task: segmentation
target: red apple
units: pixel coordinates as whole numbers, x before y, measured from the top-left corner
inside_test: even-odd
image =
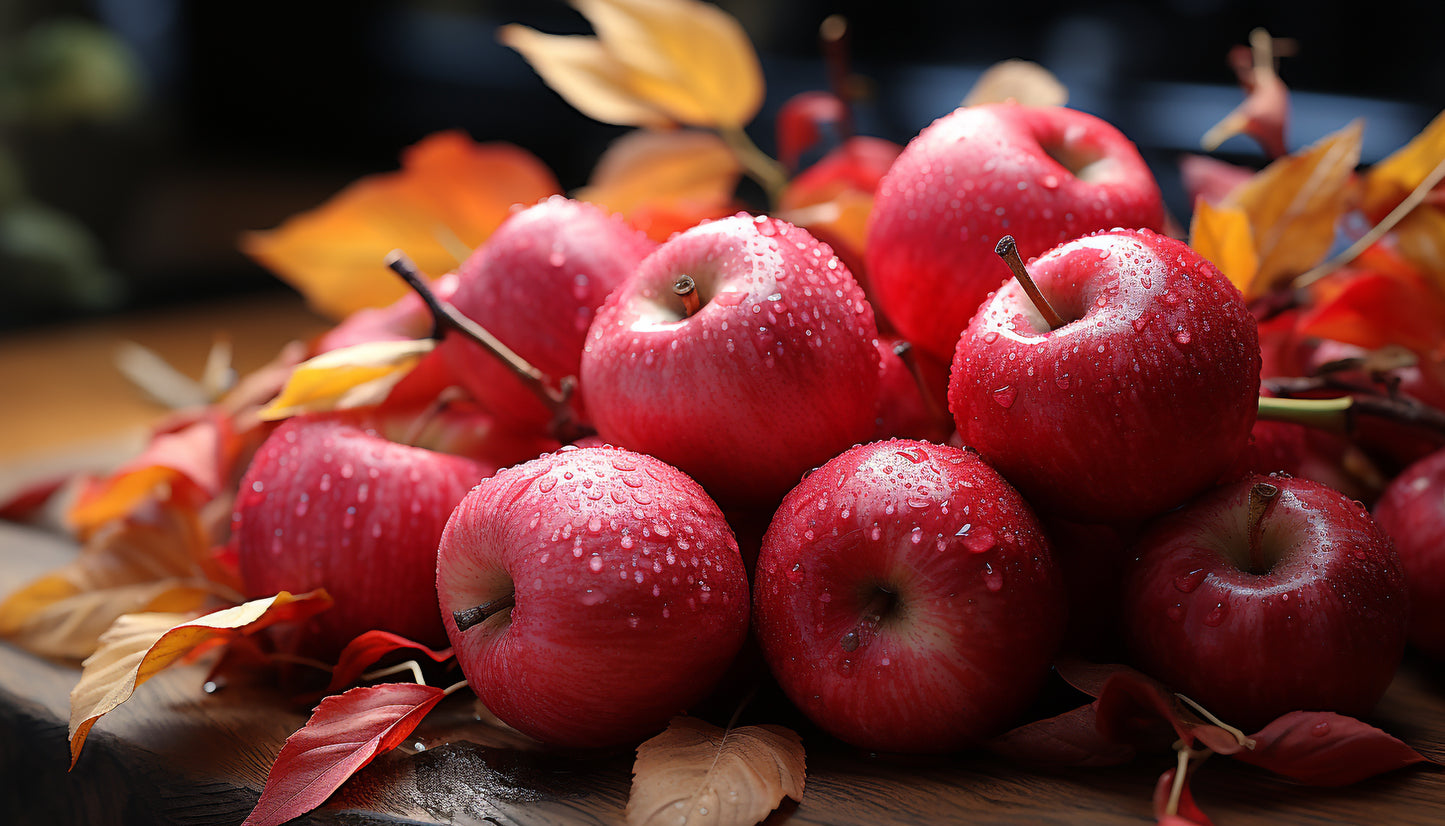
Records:
[[[577,376],[583,344],[595,312],[609,294],[656,245],[621,219],[591,204],[554,196],[510,216],[458,270],[459,282],[450,303],[553,381]],[[506,426],[544,428],[552,418],[547,409],[505,364],[471,341],[456,335],[448,337],[439,349],[456,379]],[[581,411],[584,401],[578,396],[573,403]]]
[[[1006,276],[994,260],[994,246],[1005,234],[1012,234],[1025,258],[1092,231],[1118,227],[1162,229],[1165,214],[1157,183],[1132,143],[1108,123],[1085,113],[1060,107],[1028,107],[1006,102],[962,108],[935,121],[908,144],[881,182],[869,222],[866,255],[871,292],[883,313],[907,340],[941,358],[951,358],[958,337],[988,293],[998,288]]]
[[[1212,492],[1159,520],[1140,541],[1126,582],[1123,609],[1127,639],[1140,666],[1228,722],[1252,731],[1287,711],[1326,710],[1357,716],[1368,714],[1388,686],[1404,649],[1409,599],[1400,563],[1388,539],[1361,505],[1318,483],[1284,477],[1255,477]]]
[[[785,498],[766,534],[758,562],[754,604],[754,626],[770,667],[791,700],[818,725],[846,742],[872,751],[937,752],[961,748],[1004,728],[1030,703],[1044,680],[1063,631],[1066,598],[1042,528],[1019,494],[973,452],[917,441],[891,440],[853,448],[814,471]]]
[[[694,481],[655,458],[615,448],[572,448],[503,471],[476,487],[458,506],[442,536],[435,580],[448,633],[465,677],[487,707],[508,724],[541,741],[572,747],[598,747],[635,742],[653,733],[709,691],[739,651],[747,632],[748,588],[736,542],[721,512]]]
[[[1260,360],[1255,323],[1237,289],[1212,265],[1181,242],[1151,232],[1118,230],[1080,238],[1054,249],[1030,265],[1034,282],[1066,323],[1052,331],[1017,281],[1006,284],[986,303],[958,341],[948,400],[964,443],[974,447],[1039,510],[1070,520],[1095,523],[1141,519],[1173,507],[1220,478],[1244,447],[1256,416]]]
[[[610,297],[595,319],[582,357],[581,382],[597,432],[607,442],[654,455],[687,473],[728,504],[776,502],[806,471],[869,436],[873,429],[880,374],[873,313],[856,283],[830,250],[800,229],[776,219],[741,215],[696,226],[664,244]],[[685,275],[688,286],[688,304],[674,289]]]
[[[470,488],[486,474],[482,466],[470,460],[392,442],[344,422],[298,418],[283,423],[261,445],[241,481],[231,527],[247,597],[266,597],[283,590],[298,592],[324,587],[335,598],[335,606],[316,617],[306,646],[318,656],[332,655],[361,632],[379,628],[431,646],[444,646],[446,637],[435,603],[434,569],[437,544],[448,515]]]
[[[1445,658],[1445,450],[1441,450],[1411,465],[1387,487],[1375,508],[1374,515],[1380,526],[1393,541],[1406,577],[1411,602],[1410,639],[1416,646],[1437,658]]]
[[[878,406],[873,441],[896,437],[943,443],[954,430],[954,424],[946,408],[948,365],[922,352],[911,350],[911,345],[897,338],[884,336],[877,339],[881,366]]]

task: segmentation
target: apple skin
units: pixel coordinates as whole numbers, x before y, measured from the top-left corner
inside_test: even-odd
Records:
[[[661,245],[607,301],[593,323],[582,358],[581,383],[595,428],[606,442],[653,455],[689,474],[728,506],[777,502],[805,472],[869,436],[874,429],[880,374],[873,312],[855,281],[829,248],[803,230],[773,218],[740,215],[696,226]],[[695,280],[701,308],[689,318],[672,287],[684,273]]]
[[[894,437],[943,443],[956,428],[946,408],[949,366],[916,349],[906,355],[917,364],[919,376],[915,376],[897,348],[907,344],[893,337],[884,336],[877,339],[881,367],[878,406],[873,442]],[[930,398],[925,398],[925,384]]]
[[[1094,523],[1140,520],[1169,509],[1221,478],[1244,448],[1256,417],[1260,359],[1255,322],[1237,289],[1211,264],[1181,242],[1148,231],[1118,230],[1087,236],[1059,246],[1029,265],[1032,276],[1046,298],[1068,323],[1051,332],[1018,283],[1010,280],[982,307],[959,340],[950,383],[949,404],[964,443],[976,449],[1041,512],[1074,521]]]
[[[283,590],[299,592],[325,587],[336,603],[314,619],[303,645],[317,656],[334,655],[357,634],[378,628],[430,646],[444,646],[446,637],[435,603],[434,571],[437,542],[453,508],[487,470],[473,460],[395,443],[345,422],[296,417],[281,424],[258,449],[241,481],[231,527],[247,598],[267,597]]]
[[[1045,678],[1064,629],[1066,596],[1043,531],[1024,499],[973,452],[919,441],[891,440],[853,448],[814,471],[785,498],[765,536],[757,567],[754,597],[754,627],[772,672],[795,705],[824,730],[855,746],[876,751],[941,752],[965,747],[1006,727],[1031,702]]]
[[[1388,486],[1375,507],[1375,519],[1393,541],[1405,574],[1410,593],[1411,611],[1409,638],[1415,646],[1436,658],[1445,659],[1445,450],[1440,450],[1411,465]]]
[[[1003,235],[1012,234],[1025,260],[1074,237],[1113,227],[1163,229],[1164,210],[1158,186],[1134,145],[1110,124],[1086,113],[1059,107],[1029,107],[1008,103],[962,108],[940,118],[911,141],[880,182],[867,230],[866,259],[871,293],[880,310],[905,339],[941,358],[951,358],[959,335],[987,295],[1009,276],[992,251]]]
[[[657,245],[616,216],[588,203],[553,196],[510,216],[458,269],[458,283],[450,303],[554,381],[577,376],[583,343],[597,308]],[[544,429],[551,421],[549,411],[506,365],[471,341],[451,334],[438,349],[456,380],[506,427]],[[586,407],[580,394],[572,400],[579,412]]]
[[[1140,667],[1232,724],[1251,731],[1292,710],[1330,710],[1354,716],[1367,715],[1390,684],[1405,646],[1409,599],[1400,563],[1387,537],[1360,504],[1318,483],[1286,477],[1254,477],[1213,491],[1157,521],[1140,540],[1126,578],[1123,610],[1129,646]],[[1260,574],[1252,573],[1247,525],[1251,488],[1256,484],[1274,485],[1279,492],[1259,522]]]
[[[455,510],[441,539],[435,579],[444,621],[462,671],[484,704],[504,722],[539,740],[561,746],[589,748],[634,743],[655,732],[710,690],[739,652],[747,633],[749,593],[736,541],[720,510],[694,481],[653,457],[614,448],[565,449],[500,472],[476,487]],[[515,606],[460,631],[453,614],[503,597],[514,592]]]

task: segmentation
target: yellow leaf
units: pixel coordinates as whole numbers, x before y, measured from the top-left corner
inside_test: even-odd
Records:
[[[1303,150],[1281,158],[1232,191],[1220,206],[1241,209],[1248,216],[1259,266],[1246,297],[1256,296],[1277,284],[1305,272],[1323,259],[1334,242],[1336,222],[1349,206],[1350,182],[1360,154],[1363,126],[1358,120]]]
[[[737,19],[711,4],[694,0],[573,0],[573,4],[593,24],[597,38],[545,35],[521,26],[504,26],[499,35],[503,43],[519,51],[548,84],[578,110],[600,121],[622,125],[661,126],[673,123],[727,129],[741,128],[755,116],[763,100],[763,77],[756,53]]]
[[[641,209],[667,209],[713,213],[710,217],[717,217],[730,208],[742,167],[724,141],[713,133],[692,130],[670,131],[634,130],[614,141],[598,161],[588,186],[578,191],[576,197],[628,216]]]
[[[1392,231],[1398,251],[1411,262],[1419,266],[1424,274],[1441,293],[1445,295],[1445,209],[1428,204],[1417,207],[1400,221]]]
[[[294,216],[274,230],[245,234],[241,249],[301,292],[316,310],[339,319],[360,308],[387,306],[405,293],[407,287],[382,262],[389,251],[403,248],[424,272],[438,276],[453,269],[509,215],[513,204],[531,204],[561,190],[549,170],[529,152],[507,144],[476,144],[463,133],[453,131],[434,134],[403,152],[401,171],[364,177],[316,209]]]
[[[1211,262],[1243,293],[1250,298],[1259,265],[1248,217],[1242,209],[1224,206],[1214,207],[1202,198],[1196,201],[1195,210],[1190,226],[1189,245]]]
[[[1416,137],[1388,157],[1371,167],[1364,175],[1364,192],[1361,208],[1368,215],[1378,218],[1389,211],[1425,180],[1445,158],[1445,112],[1441,112]]]
[[[196,618],[183,613],[146,613],[122,615],[100,638],[98,650],[84,661],[80,678],[71,693],[69,734],[72,768],[91,728],[99,718],[128,699],[141,684],[200,645],[216,639],[253,633],[278,622],[304,619],[330,606],[332,600],[323,590],[295,596],[283,591],[275,596],[252,601]]]
[[[437,343],[428,338],[415,340],[373,341],[332,350],[298,364],[278,396],[258,414],[262,420],[277,420],[301,413],[344,409],[379,404],[387,395]]]
[[[591,118],[606,123],[629,126],[664,127],[672,124],[672,119],[653,105],[643,100],[634,88],[634,74],[594,37],[553,35],[543,33],[522,25],[510,24],[499,29],[498,40],[520,53],[547,84],[577,110]]]
[[[93,653],[99,636],[122,614],[149,611],[185,611],[199,609],[207,598],[225,589],[209,581],[200,560],[212,545],[195,511],[163,504],[153,504],[107,525],[88,541],[76,559],[17,590],[0,602],[0,635],[40,655],[81,658]]]
[[[1068,101],[1068,90],[1055,75],[1037,63],[1016,58],[996,63],[983,72],[960,104],[965,106],[1012,101],[1028,106],[1063,106]]]
[[[800,800],[804,790],[805,768],[803,746],[797,734],[778,725],[748,726],[724,730],[691,717],[674,718],[665,731],[638,746],[633,781],[625,815],[628,826],[668,826],[706,824],[710,826],[752,826],[766,818],[785,796]]]

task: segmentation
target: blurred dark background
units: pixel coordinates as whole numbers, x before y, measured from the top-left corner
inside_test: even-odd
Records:
[[[553,33],[586,33],[586,21],[560,0],[401,0],[340,3],[299,0],[0,0],[0,330],[126,309],[284,287],[235,251],[239,231],[272,227],[291,213],[311,207],[364,173],[395,169],[401,148],[438,129],[463,128],[480,140],[510,140],[540,155],[568,190],[581,184],[608,141],[625,130],[589,121],[548,90],[518,55],[495,42],[496,27],[514,21]],[[1302,146],[1358,116],[1366,117],[1365,163],[1379,159],[1412,136],[1445,105],[1445,1],[1332,5],[1302,1],[1180,0],[1083,4],[1045,0],[1023,3],[722,0],[721,5],[740,19],[760,52],[768,85],[766,106],[749,131],[771,152],[773,113],[793,93],[827,86],[817,47],[817,25],[830,13],[843,13],[852,23],[853,69],[870,80],[871,97],[859,108],[859,131],[903,142],[959,102],[981,70],[1002,58],[1025,57],[1052,69],[1071,90],[1070,104],[1111,120],[1141,146],[1178,217],[1189,213],[1176,171],[1177,159],[1242,98],[1224,56],[1257,25],[1298,42],[1298,54],[1283,61],[1281,74],[1294,91],[1290,147]],[[1248,138],[1234,138],[1218,154],[1243,164],[1263,161]]]

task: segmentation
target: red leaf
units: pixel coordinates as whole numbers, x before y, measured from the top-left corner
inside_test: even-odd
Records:
[[[847,109],[842,100],[830,92],[810,91],[795,95],[783,104],[777,116],[776,123],[779,159],[788,170],[796,170],[802,154],[818,143],[821,137],[821,124],[841,124],[847,117]]]
[[[1329,712],[1296,711],[1283,715],[1252,737],[1257,741],[1255,749],[1234,754],[1235,759],[1265,768],[1305,784],[1320,786],[1343,786],[1413,764],[1432,761],[1398,739],[1357,719]]]
[[[1138,673],[1128,666],[1120,664],[1100,664],[1073,657],[1065,657],[1055,663],[1055,669],[1064,681],[1081,692],[1097,699],[1109,677],[1117,673],[1126,672]]]
[[[399,635],[381,630],[372,630],[360,634],[349,643],[341,653],[326,691],[330,693],[354,681],[371,665],[391,652],[404,649],[413,650],[423,653],[434,661],[440,663],[452,657],[452,650],[448,648],[436,651]]]
[[[994,738],[987,745],[991,752],[1025,765],[1037,767],[1093,766],[1119,765],[1132,759],[1135,753],[1133,747],[1108,740],[1098,730],[1095,705],[1090,703],[1059,715],[1020,726]]]
[[[323,700],[303,727],[288,738],[272,768],[257,806],[246,819],[242,826],[276,826],[320,806],[344,782],[378,755],[395,747],[416,728],[420,721],[445,695],[443,689],[409,683],[388,683],[354,689]]]
[[[1384,274],[1376,272],[1366,272],[1349,279],[1339,291],[1306,312],[1299,320],[1297,334],[1337,340],[1368,349],[1378,349],[1394,343],[1405,347],[1428,359],[1445,351],[1445,300],[1419,276],[1403,273]]]
[[[73,479],[72,475],[66,474],[58,477],[51,477],[31,482],[12,493],[0,502],[0,520],[14,522],[26,522],[34,519],[52,498]]]
[[[1169,815],[1166,811],[1177,769],[1170,769],[1163,774],[1157,782],[1153,800],[1154,812],[1158,826],[1213,826],[1212,822],[1195,803],[1190,790],[1189,782],[1193,772],[1192,764],[1186,772],[1175,813]]]
[[[1233,754],[1244,748],[1235,735],[1218,726],[1207,723],[1163,684],[1137,671],[1123,667],[1117,667],[1116,671],[1107,678],[1100,689],[1096,707],[1100,734],[1111,741],[1142,747],[1161,747],[1178,738],[1191,748],[1198,742],[1219,754]]]

